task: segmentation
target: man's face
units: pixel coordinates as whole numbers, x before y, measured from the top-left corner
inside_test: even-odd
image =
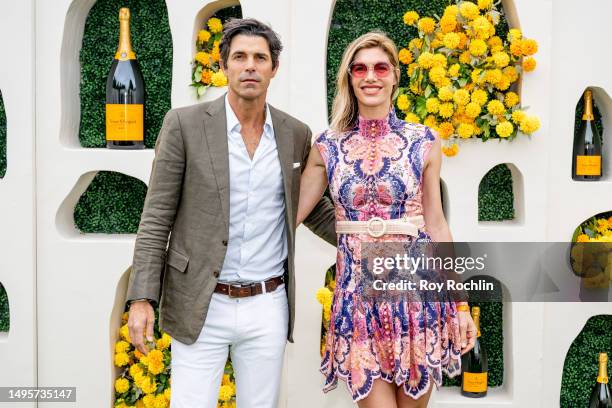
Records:
[[[271,80],[275,75],[279,65],[273,68],[272,60],[270,50],[267,41],[264,37],[239,34],[231,40],[229,54],[225,64],[221,61],[221,68],[228,79],[228,85],[231,91],[236,93],[240,97],[249,100],[253,100],[265,94]]]

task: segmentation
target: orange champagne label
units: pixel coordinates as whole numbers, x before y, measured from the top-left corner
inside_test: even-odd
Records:
[[[601,156],[591,156],[577,155],[576,158],[576,174],[582,176],[600,176],[601,164]]]
[[[143,129],[144,113],[142,104],[106,104],[106,140],[113,141],[143,141],[144,135]]]
[[[463,372],[463,390],[467,392],[479,393],[487,391],[487,373],[475,373]]]

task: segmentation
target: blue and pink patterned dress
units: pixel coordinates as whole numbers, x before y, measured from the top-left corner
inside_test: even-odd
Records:
[[[452,377],[461,372],[460,335],[455,302],[409,302],[404,299],[394,300],[364,296],[364,285],[360,262],[362,243],[375,241],[419,243],[432,241],[425,228],[420,230],[418,237],[403,235],[384,235],[376,239],[367,234],[339,234],[335,286],[332,304],[331,319],[320,370],[325,376],[324,392],[336,388],[339,378],[345,381],[355,402],[369,395],[374,380],[378,378],[402,386],[406,394],[415,399],[425,394],[432,382],[441,387],[443,372]],[[329,130],[320,135],[315,142],[325,163],[331,196],[335,205],[337,220],[366,221],[374,217],[393,219],[423,214],[422,199],[422,179],[425,160],[435,139],[430,129],[424,125],[408,123],[398,119],[392,108],[386,120],[367,120],[361,117],[351,131],[340,133]]]

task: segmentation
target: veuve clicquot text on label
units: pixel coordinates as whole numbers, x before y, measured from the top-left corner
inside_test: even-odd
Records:
[[[593,109],[593,98],[591,89],[587,89],[584,94],[584,111],[580,128],[574,139],[573,154],[572,179],[579,181],[588,181],[599,180],[602,175],[602,151],[601,136],[595,124]]]
[[[486,350],[484,349],[480,340],[481,333],[480,330],[480,308],[475,305],[472,309],[472,317],[476,326],[477,332],[474,348],[462,356],[462,384],[461,393],[465,396],[475,398],[485,397],[487,393],[487,377],[488,371]]]
[[[119,14],[120,30],[119,45],[107,78],[106,91],[106,140],[108,148],[121,149],[144,149],[144,114],[145,94],[143,77],[135,54],[132,49],[130,35],[130,13],[128,8],[121,8]]]
[[[605,353],[599,353],[599,370],[596,384],[592,392],[589,405],[589,408],[612,408],[612,393],[608,381],[607,367],[608,361],[608,355]]]

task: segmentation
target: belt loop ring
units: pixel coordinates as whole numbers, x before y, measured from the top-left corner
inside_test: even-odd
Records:
[[[367,221],[367,230],[369,235],[375,238],[377,238],[385,234],[386,232],[387,226],[384,220],[380,217],[374,217]],[[375,232],[372,227],[374,222],[379,222],[381,225],[381,229],[379,232]]]

